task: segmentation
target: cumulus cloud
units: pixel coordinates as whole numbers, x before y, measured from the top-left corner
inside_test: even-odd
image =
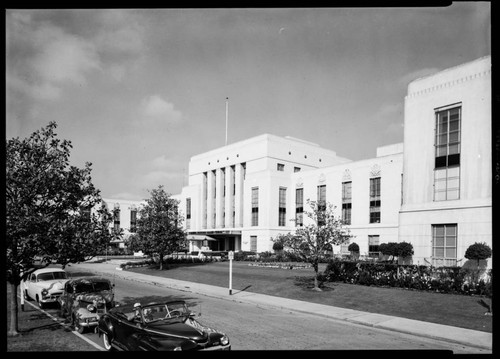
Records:
[[[161,169],[168,169],[179,168],[179,163],[176,161],[166,157],[167,156],[163,155],[153,159],[151,163],[154,168]]]
[[[61,28],[46,22],[36,22],[29,13],[15,13],[9,13],[7,39],[7,70],[8,84],[17,90],[36,98],[45,99],[56,99],[60,96],[62,85],[69,83],[75,83],[81,86],[87,84],[87,75],[96,70],[101,70],[101,62],[95,45],[90,41],[78,36],[68,33]]]
[[[181,120],[182,114],[181,112],[174,109],[174,105],[166,101],[157,95],[152,95],[142,100],[141,105],[142,113],[146,116],[152,118],[161,119],[167,122],[171,123],[175,123]]]

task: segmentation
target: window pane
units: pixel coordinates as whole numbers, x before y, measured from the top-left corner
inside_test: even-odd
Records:
[[[442,191],[446,190],[446,181],[444,180],[436,180],[435,183],[435,191]]]
[[[459,190],[448,190],[447,193],[447,199],[450,200],[454,200],[459,199]]]
[[[446,236],[456,236],[456,229],[457,229],[456,225],[447,225],[446,228]]]
[[[444,237],[436,237],[435,240],[434,246],[437,247],[443,247],[444,245]]]
[[[450,132],[449,141],[450,143],[454,143],[459,141],[459,132]]]
[[[456,258],[456,248],[446,248],[445,253],[445,257],[448,258]]]
[[[449,124],[450,127],[450,131],[455,131],[459,129],[459,123],[458,119],[456,120],[451,120]]]
[[[443,236],[444,236],[445,233],[444,226],[435,226],[434,229],[434,234],[436,237]]]
[[[448,137],[446,133],[444,134],[438,135],[437,140],[437,145],[439,145],[446,144],[447,142],[447,137]]]
[[[447,184],[448,189],[452,189],[454,190],[459,188],[459,179],[455,178],[451,178],[453,179],[448,179]]]
[[[434,171],[435,173],[435,180],[444,179],[446,178],[446,169],[439,169]]]
[[[437,257],[443,257],[444,255],[444,248],[434,248],[434,256]]]
[[[446,200],[446,192],[436,192],[435,195],[435,201],[442,201]]]
[[[439,125],[438,130],[438,134],[446,133],[447,131],[447,123],[442,123],[440,124]]]
[[[455,247],[456,245],[456,237],[454,236],[447,236],[445,237],[446,243],[445,247]]]
[[[460,144],[454,144],[449,146],[449,154],[451,155],[455,154],[459,154],[460,152]]]
[[[458,166],[454,167],[452,167],[448,168],[448,177],[459,177],[459,173],[460,167]]]

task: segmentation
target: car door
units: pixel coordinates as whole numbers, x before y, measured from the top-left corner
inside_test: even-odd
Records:
[[[36,299],[36,274],[34,273],[32,273],[29,277],[25,285],[26,285],[26,289],[29,297],[32,299]]]
[[[115,339],[129,350],[133,351],[138,349],[138,344],[135,338],[143,331],[141,323],[133,319],[129,320],[124,316],[116,316],[116,325],[114,326],[115,332]]]

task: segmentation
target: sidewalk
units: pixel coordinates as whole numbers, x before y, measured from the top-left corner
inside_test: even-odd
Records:
[[[197,283],[163,278],[131,272],[124,272],[119,267],[119,262],[111,262],[105,263],[88,263],[70,264],[71,268],[89,271],[104,276],[112,275],[124,279],[141,282],[148,282],[158,286],[170,288],[178,290],[237,302],[257,305],[263,307],[283,309],[328,317],[332,319],[338,320],[420,336],[429,338],[442,340],[488,350],[492,350],[493,337],[490,333],[414,320],[371,313],[295,300],[243,291],[237,291],[233,290],[230,296],[228,288],[220,287]]]

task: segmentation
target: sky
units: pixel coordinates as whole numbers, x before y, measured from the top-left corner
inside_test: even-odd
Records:
[[[188,165],[191,157],[224,146],[226,142],[226,97],[228,105],[227,144],[266,133],[297,138],[316,143],[354,161],[376,157],[376,147],[403,142],[404,101],[410,81],[491,54],[491,2],[455,2],[449,7],[373,8],[227,8],[101,9],[6,9],[6,138],[26,138],[52,121],[57,122],[56,137],[72,141],[71,164],[82,168],[86,162],[92,163],[92,181],[104,198],[143,200],[150,197],[150,191],[161,185],[172,195],[180,194],[182,187],[188,184]]]

